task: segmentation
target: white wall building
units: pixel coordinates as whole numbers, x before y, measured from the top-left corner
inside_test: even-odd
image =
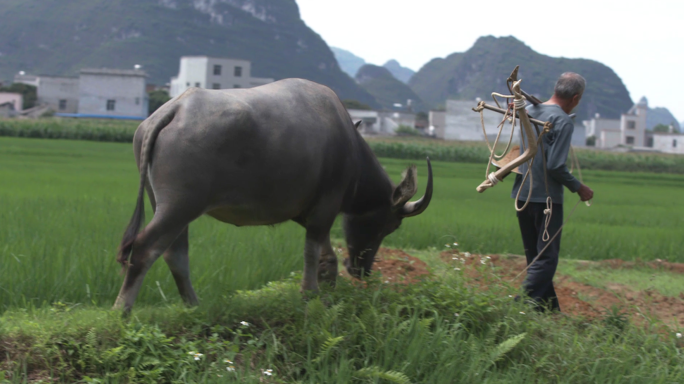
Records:
[[[430,134],[438,138],[443,138],[444,136],[446,124],[446,111],[435,111],[431,110],[428,115],[429,125],[428,129]]]
[[[621,135],[621,143],[628,146],[639,147],[645,147],[646,118],[648,107],[647,99],[643,96],[639,102],[632,107],[627,113],[621,115],[621,121],[620,125]]]
[[[46,105],[58,113],[77,113],[79,102],[79,78],[72,77],[40,76],[38,81],[37,96],[39,105]]]
[[[249,88],[273,82],[274,80],[270,78],[259,78],[251,77],[251,62],[246,60],[223,58],[216,58],[204,56],[183,56],[180,60],[180,67],[178,76],[172,78],[171,80],[169,93],[172,98],[181,94],[190,87],[196,87],[208,89],[220,89]]]
[[[446,140],[473,141],[484,141],[484,134],[480,114],[471,110],[477,106],[478,100],[472,100],[468,101],[460,100],[446,100],[446,112],[444,134],[436,137]],[[493,143],[498,133],[498,126],[504,116],[496,112],[484,110],[484,123],[488,139]],[[506,122],[498,142],[508,142],[511,133],[510,122]],[[514,133],[513,141],[517,143],[519,135],[517,127]]]
[[[2,92],[0,95],[0,104],[7,104],[11,105],[11,109],[14,111],[19,112],[23,109],[23,98],[22,94],[16,93]]]
[[[651,147],[646,137],[647,129],[646,119],[648,108],[648,103],[646,98],[642,97],[639,102],[622,115],[620,119],[609,119],[601,118],[599,114],[596,114],[595,118],[583,122],[586,130],[587,138],[592,136],[596,138],[595,146],[598,148],[613,148],[621,145],[638,148]]]
[[[401,112],[365,110],[349,109],[348,112],[353,122],[362,121],[359,130],[363,135],[383,135],[387,136],[396,134],[396,129],[402,125],[414,128],[415,124],[415,114],[411,113]]]
[[[586,137],[595,137],[595,147],[600,148],[611,148],[617,146],[620,142],[621,135],[620,130],[620,119],[611,119],[601,118],[598,113],[590,120],[582,121],[586,131]]]
[[[146,84],[146,73],[141,70],[101,69],[82,69],[80,72],[78,113],[82,115],[93,115],[113,117],[146,118],[148,114],[148,98],[145,90]]]
[[[15,75],[13,81],[15,83],[20,83],[30,85],[37,87],[38,87],[39,83],[39,77],[34,75],[27,75],[22,71]]]
[[[665,153],[684,154],[684,134],[674,133],[674,129],[673,125],[669,125],[669,132],[666,133],[658,132],[649,133],[648,138],[652,147],[657,150]]]

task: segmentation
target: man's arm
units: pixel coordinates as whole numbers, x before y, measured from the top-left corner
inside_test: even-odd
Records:
[[[569,171],[566,165],[567,158],[569,153],[574,126],[573,122],[565,122],[560,128],[553,144],[547,148],[547,171],[550,177],[562,184],[574,193],[579,191],[582,185]]]

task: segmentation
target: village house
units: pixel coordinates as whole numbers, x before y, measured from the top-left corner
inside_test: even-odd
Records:
[[[684,154],[684,134],[675,133],[673,125],[669,125],[669,132],[652,132],[649,136],[651,147],[655,150],[666,153],[679,154]]]
[[[148,99],[146,91],[146,73],[139,69],[126,70],[122,69],[81,69],[79,80],[78,115],[97,117],[112,117],[138,119],[145,119],[148,115]]]
[[[78,77],[69,77],[42,75],[37,76],[21,73],[14,78],[15,82],[37,86],[37,104],[42,107],[46,107],[55,111],[57,116],[80,117],[101,117],[143,119],[148,116],[148,99],[146,89],[146,73],[138,68],[132,70],[99,68],[100,69],[82,69]]]
[[[608,119],[602,118],[597,113],[594,118],[583,122],[586,129],[587,137],[593,137],[595,140],[595,147],[604,149],[617,147],[621,145],[636,148],[651,148],[653,146],[649,139],[650,133],[647,132],[646,118],[648,109],[648,103],[646,98],[642,97],[639,102],[622,115],[620,119]]]
[[[386,136],[395,135],[397,129],[401,126],[406,126],[414,128],[416,119],[416,115],[412,112],[400,111],[381,111],[353,109],[348,109],[351,119],[355,123],[360,120],[359,132],[364,135],[377,135]]]
[[[37,104],[42,105],[46,105],[58,113],[77,113],[79,104],[79,78],[75,77],[42,76],[39,76],[37,91]]]
[[[23,105],[23,96],[18,93],[8,93],[2,92],[0,95],[0,117],[13,117],[22,111]]]
[[[270,78],[261,78],[251,77],[251,61],[227,58],[217,58],[205,56],[183,56],[180,60],[180,68],[177,76],[171,78],[169,94],[172,97],[178,96],[191,87],[195,87],[209,89],[220,89],[249,88],[258,86],[273,82],[274,80]]]

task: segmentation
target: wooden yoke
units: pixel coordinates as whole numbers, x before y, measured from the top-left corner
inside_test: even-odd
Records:
[[[487,179],[475,189],[480,193],[495,185],[511,172],[512,170],[521,165],[535,156],[537,152],[537,138],[525,109],[526,104],[525,102],[526,98],[522,94],[520,87],[521,80],[513,81],[512,89],[514,96],[514,104],[516,112],[521,123],[521,129],[524,135],[528,145],[524,152],[518,157],[495,172],[490,173]]]

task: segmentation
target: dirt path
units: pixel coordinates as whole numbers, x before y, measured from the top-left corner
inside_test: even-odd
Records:
[[[673,328],[684,328],[684,293],[677,297],[667,297],[656,291],[637,291],[623,284],[607,283],[605,289],[574,281],[568,276],[557,274],[555,281],[556,290],[562,311],[572,316],[579,316],[589,319],[593,319],[603,316],[613,308],[617,307],[634,321],[641,324],[645,319],[643,315],[654,316]],[[525,268],[525,259],[518,256],[484,255],[475,255],[451,250],[439,254],[442,260],[465,274],[473,284],[483,286],[497,280],[503,284],[508,283],[517,289],[525,276],[515,277]],[[413,283],[430,274],[429,268],[425,262],[400,250],[381,248],[377,255],[373,270],[380,272],[385,282]],[[586,268],[614,268],[651,267],[658,270],[663,270],[684,274],[684,264],[659,261],[644,263],[627,262],[620,260],[607,260],[601,262],[584,264]]]

